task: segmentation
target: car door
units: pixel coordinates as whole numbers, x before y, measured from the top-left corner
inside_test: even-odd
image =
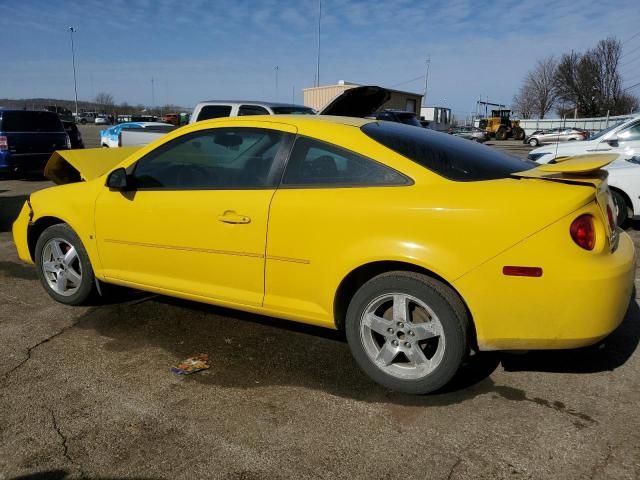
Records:
[[[370,230],[373,236],[386,234],[386,226],[376,228],[390,188],[401,188],[411,184],[411,180],[400,173],[373,160],[331,144],[300,135],[296,140],[280,187],[274,195],[270,213],[265,274],[266,280],[264,305],[266,309],[307,319],[312,323],[328,325],[333,321],[332,305],[336,285],[331,284],[335,274],[336,259],[347,256],[362,245],[352,243],[354,238],[361,238],[362,232]],[[396,227],[390,226],[390,232]]]
[[[127,169],[131,190],[112,190],[105,187],[96,201],[96,237],[101,261],[106,277],[126,283],[233,304],[261,305],[264,292],[264,258],[269,206],[281,173],[282,157],[289,135],[283,131],[272,129],[274,124],[269,124],[272,128],[223,127],[187,133],[168,142],[138,160]],[[294,132],[293,128],[282,125],[283,129]]]

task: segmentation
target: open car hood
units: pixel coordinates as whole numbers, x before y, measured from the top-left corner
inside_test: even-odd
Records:
[[[329,115],[353,117],[363,118],[377,111],[383,104],[389,100],[391,96],[391,92],[384,88],[376,86],[361,86],[346,90],[335,98],[318,114],[322,115]]]
[[[58,185],[76,182],[83,180],[87,181],[99,177],[120,163],[130,155],[141,147],[135,146],[133,147],[84,149],[55,151],[50,158],[45,166],[44,175],[49,179]]]

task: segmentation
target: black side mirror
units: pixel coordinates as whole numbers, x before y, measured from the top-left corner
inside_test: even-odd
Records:
[[[120,190],[126,190],[130,188],[130,184],[128,176],[125,168],[120,167],[112,171],[108,176],[106,182],[106,186],[111,189]]]

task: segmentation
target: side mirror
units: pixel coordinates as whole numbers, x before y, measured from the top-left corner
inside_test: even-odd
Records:
[[[111,189],[120,190],[126,190],[130,188],[130,185],[127,173],[124,168],[120,167],[112,171],[108,176],[106,182],[106,186]]]
[[[613,147],[618,147],[619,145],[619,140],[616,134],[612,136],[607,139],[603,142]]]

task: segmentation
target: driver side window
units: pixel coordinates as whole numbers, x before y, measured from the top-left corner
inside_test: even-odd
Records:
[[[200,131],[185,135],[166,144],[139,160],[135,165],[132,177],[134,183],[138,189],[166,189],[170,190],[193,189],[245,189],[268,188],[273,185],[270,174],[285,134],[272,130],[249,128],[220,128]]]

